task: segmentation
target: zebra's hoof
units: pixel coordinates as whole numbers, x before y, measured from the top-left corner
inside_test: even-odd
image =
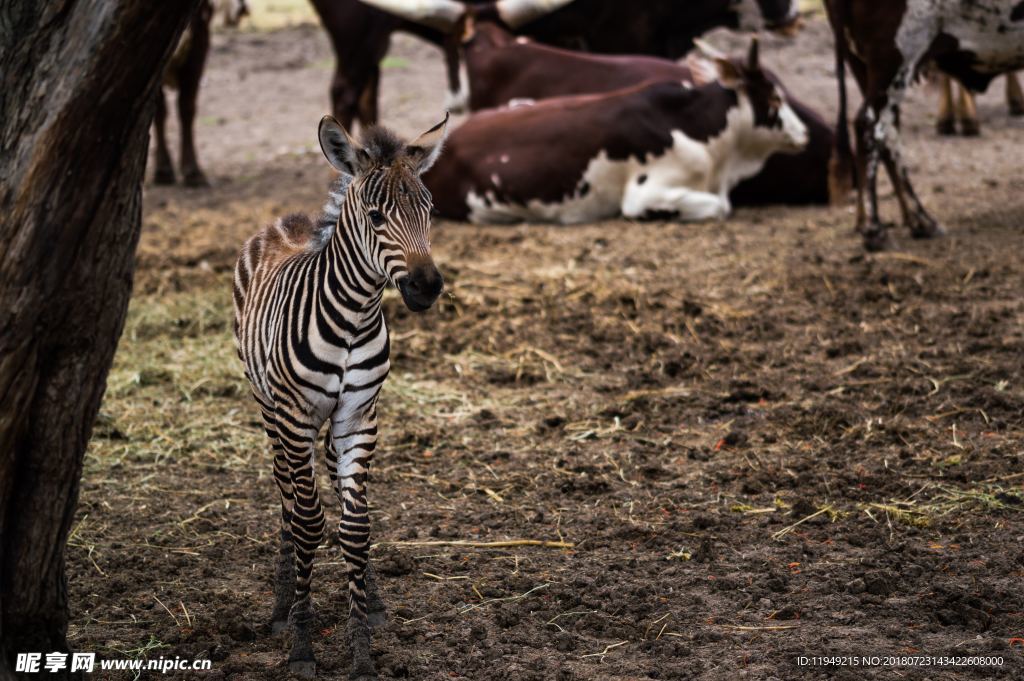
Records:
[[[367,615],[367,620],[368,624],[371,628],[376,630],[385,626],[387,622],[387,615],[386,610],[381,609],[381,610],[370,611]]]
[[[315,660],[294,660],[288,662],[289,671],[301,677],[310,679],[315,678],[316,670]]]
[[[284,633],[288,628],[288,623],[287,618],[283,620],[276,620],[272,621],[271,626],[271,630],[273,635],[278,635]]]

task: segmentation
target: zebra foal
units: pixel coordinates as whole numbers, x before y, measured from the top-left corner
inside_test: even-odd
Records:
[[[325,458],[342,510],[339,532],[346,564],[350,609],[348,634],[354,660],[350,678],[361,681],[377,678],[370,655],[370,627],[384,623],[384,607],[376,592],[368,559],[369,535],[365,482],[377,440],[376,401],[389,369],[389,339],[380,303],[387,282],[395,284],[410,310],[428,310],[443,290],[443,279],[431,259],[429,235],[432,201],[420,178],[439,156],[447,130],[447,117],[408,145],[384,128],[369,128],[358,144],[332,116],[320,122],[319,141],[327,160],[341,173],[320,216],[314,221],[303,215],[285,216],[244,243],[234,275],[235,335],[237,349],[260,410],[274,456],[273,472],[282,500],[281,548],[277,562],[273,629],[278,633],[291,624],[293,634],[288,668],[307,677],[316,674],[311,635],[313,620],[310,585],[314,553],[324,537],[325,521],[313,468],[316,437],[327,420]]]

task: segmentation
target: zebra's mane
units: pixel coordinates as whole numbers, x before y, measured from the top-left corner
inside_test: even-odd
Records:
[[[354,178],[347,174],[342,174],[330,184],[328,198],[316,220],[315,226],[317,246],[318,249],[323,248],[329,241],[334,231],[340,215],[342,206],[345,200],[348,188]]]

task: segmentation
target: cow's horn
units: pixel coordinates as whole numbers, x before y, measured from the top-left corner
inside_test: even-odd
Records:
[[[541,17],[557,10],[566,5],[570,4],[573,0],[497,0],[495,6],[503,22],[512,29],[521,27]]]
[[[360,0],[365,4],[407,20],[446,32],[451,31],[465,12],[466,6],[462,3],[451,0]]]

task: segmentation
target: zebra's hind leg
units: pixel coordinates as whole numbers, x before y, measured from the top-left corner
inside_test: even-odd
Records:
[[[294,601],[290,609],[288,621],[292,628],[293,639],[288,661],[290,671],[304,677],[311,678],[315,675],[315,659],[312,647],[312,635],[314,616],[311,599],[311,577],[314,555],[324,536],[325,519],[317,488],[313,467],[313,453],[317,429],[311,424],[303,423],[299,414],[278,411],[276,422],[286,424],[287,428],[278,428],[279,440],[283,448],[293,496],[290,520],[291,539],[294,549],[294,564],[295,582]]]
[[[273,457],[273,477],[278,487],[281,499],[282,525],[280,533],[280,546],[275,566],[274,585],[275,600],[271,616],[271,630],[274,635],[282,633],[287,629],[289,612],[295,600],[295,582],[294,547],[291,531],[291,517],[293,502],[293,495],[286,455],[284,449],[279,440],[276,426],[272,414],[272,409],[257,397],[257,401],[261,405],[266,432],[272,444]]]

